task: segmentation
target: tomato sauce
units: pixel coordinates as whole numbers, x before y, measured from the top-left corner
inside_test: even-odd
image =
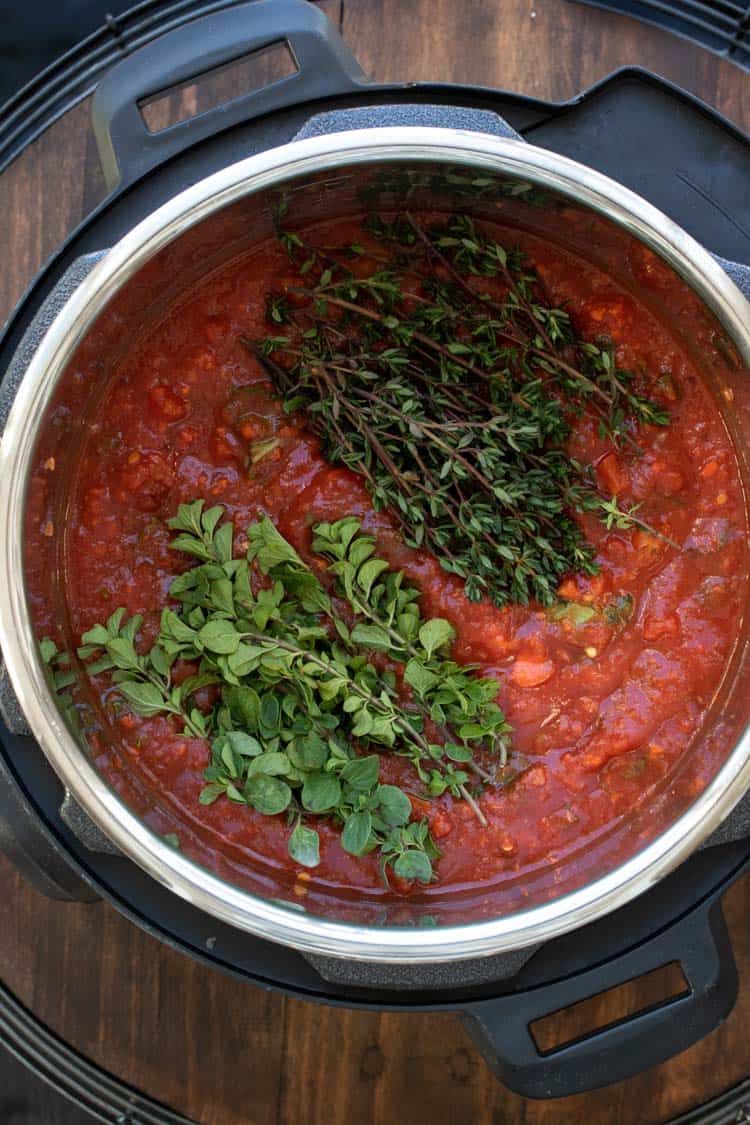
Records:
[[[684,286],[646,250],[633,242],[604,248],[596,263],[533,233],[497,227],[498,240],[520,246],[535,264],[554,303],[565,303],[578,330],[589,339],[605,333],[616,342],[618,364],[648,373],[651,397],[671,411],[671,425],[639,430],[640,457],[614,449],[585,414],[576,424],[569,449],[583,464],[592,465],[602,490],[645,515],[658,513],[679,550],[645,530],[609,531],[595,517],[585,517],[585,533],[596,548],[599,573],[593,577],[569,576],[558,591],[563,600],[598,612],[558,616],[536,605],[502,608],[466,601],[462,585],[426,553],[406,548],[389,514],[374,512],[361,477],[326,462],[303,416],[285,416],[264,372],[238,339],[266,335],[265,294],[283,287],[290,273],[282,248],[269,244],[216,273],[199,286],[124,356],[88,433],[69,501],[65,547],[66,601],[75,638],[119,606],[145,616],[145,631],[154,630],[171,581],[185,562],[171,550],[165,521],[182,502],[200,497],[225,506],[237,529],[236,549],[242,548],[244,526],[266,512],[305,557],[310,557],[311,524],[355,513],[378,538],[378,551],[421,587],[423,615],[448,617],[456,629],[455,656],[497,679],[499,701],[512,726],[511,785],[487,789],[478,800],[489,824],[482,828],[466,804],[448,796],[419,804],[417,778],[405,761],[383,755],[382,778],[410,789],[442,852],[434,887],[413,889],[423,899],[461,890],[492,889],[494,910],[522,902],[535,872],[546,871],[552,888],[595,855],[598,873],[623,853],[614,829],[667,790],[665,809],[699,791],[709,774],[698,766],[676,783],[677,768],[700,730],[738,637],[748,584],[745,503],[734,449],[716,404],[684,336],[670,328],[670,315],[685,322]],[[175,831],[186,851],[236,878],[255,867],[303,901],[313,888],[390,899],[409,887],[383,888],[375,855],[355,858],[341,850],[337,830],[321,822],[321,865],[310,873],[288,856],[285,817],[267,817],[222,798],[208,808],[197,804],[209,751],[204,741],[184,738],[170,721],[108,712],[106,675],[97,679],[89,737],[99,766],[161,832]],[[357,223],[329,225],[319,236],[329,244],[361,238]],[[275,437],[276,446],[247,473],[249,443]],[[631,611],[626,623],[612,624],[604,611],[614,605]],[[708,347],[708,319],[692,327]],[[54,626],[39,603],[39,629]]]

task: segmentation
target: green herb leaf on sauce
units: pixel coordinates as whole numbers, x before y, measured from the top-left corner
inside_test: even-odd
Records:
[[[145,717],[151,717],[160,713],[164,710],[164,701],[163,694],[156,685],[150,683],[134,682],[125,681],[118,684],[118,691],[125,699],[141,715]]]
[[[551,607],[547,614],[552,621],[568,621],[573,627],[578,628],[584,625],[597,615],[596,609],[592,606],[570,601],[559,603]]]
[[[257,811],[267,815],[275,815],[284,811],[288,806],[292,798],[292,792],[289,786],[277,777],[261,773],[249,778],[245,787],[245,795],[248,801]]]
[[[370,840],[372,828],[372,818],[370,812],[365,810],[352,813],[347,819],[345,823],[341,841],[343,849],[352,855],[359,856],[364,854],[368,847]]]
[[[431,869],[429,860],[421,851],[414,849],[400,853],[394,862],[394,871],[397,876],[406,880],[415,879],[424,883],[429,882]]]
[[[248,549],[243,559],[230,556],[235,531],[219,507],[207,509],[198,501],[183,505],[169,526],[179,533],[171,545],[197,561],[170,585],[170,604],[161,609],[159,633],[149,648],[141,639],[142,619],[119,610],[104,624],[96,624],[83,635],[79,655],[92,675],[111,672],[113,693],[144,719],[175,717],[187,736],[204,740],[211,746],[198,803],[208,806],[223,798],[268,816],[289,815],[289,854],[304,867],[320,861],[316,819],[325,818],[340,830],[343,849],[358,856],[377,849],[384,880],[390,871],[403,880],[430,881],[438,854],[425,816],[415,817],[409,793],[395,784],[381,784],[381,756],[392,752],[412,766],[411,791],[425,801],[447,794],[466,803],[482,825],[487,824],[480,806],[482,787],[501,782],[508,752],[509,725],[496,701],[497,683],[450,659],[453,626],[444,619],[422,620],[418,591],[376,554],[376,542],[353,517],[313,527],[312,549],[321,565],[316,573],[266,516],[247,528]],[[405,700],[396,670],[400,667],[411,697]],[[49,659],[56,659],[50,643],[44,646]]]
[[[303,866],[312,868],[317,866],[320,861],[319,835],[315,830],[298,822],[290,836],[288,847],[290,856]]]
[[[635,598],[630,594],[620,594],[611,600],[604,608],[604,617],[608,624],[615,626],[619,626],[626,623],[632,615],[635,607]]]

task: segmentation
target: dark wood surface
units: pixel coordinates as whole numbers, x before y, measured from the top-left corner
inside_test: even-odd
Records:
[[[0,859],[3,892],[0,914],[0,978],[52,1029],[105,1068],[205,1125],[365,1125],[385,1122],[561,1125],[590,1121],[593,1125],[645,1125],[662,1122],[724,1090],[750,1072],[750,879],[737,884],[724,898],[740,974],[740,1000],[723,1027],[673,1061],[605,1091],[549,1103],[524,1101],[495,1082],[457,1019],[449,1015],[394,1015],[329,1009],[253,989],[204,968],[146,936],[109,907],[54,904],[28,888],[5,859]],[[623,64],[644,65],[694,92],[746,129],[750,129],[750,76],[690,44],[627,19],[557,0],[325,0],[323,5],[372,77],[382,81],[428,79],[498,86],[549,99],[565,99]],[[6,315],[46,256],[104,192],[84,103],[51,129],[0,178],[0,244],[6,249],[0,277],[0,318]],[[587,1020],[606,1024],[620,1009],[618,998],[608,997],[589,1006]],[[652,1000],[651,983],[630,985],[628,999],[636,1010]],[[9,1122],[13,1107],[0,1089],[0,1118]]]

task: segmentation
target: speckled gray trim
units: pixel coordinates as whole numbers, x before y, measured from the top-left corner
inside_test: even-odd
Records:
[[[523,139],[504,119],[491,111],[439,105],[400,104],[383,106],[370,106],[326,112],[313,116],[295,136],[294,140],[367,128],[407,126],[436,127],[473,131],[519,140]]]
[[[106,854],[121,856],[122,852],[101,830],[75,800],[66,788],[64,799],[60,809],[60,815],[62,820],[82,844],[91,851]]]
[[[735,283],[747,299],[750,300],[750,267],[743,264],[733,262],[725,259],[718,255],[714,254],[713,256],[715,260],[724,270]]]
[[[32,735],[24,714],[19,704],[0,657],[0,718],[10,732],[17,735],[27,736]]]
[[[701,845],[701,849],[737,841],[750,835],[750,792],[745,794],[738,804],[726,819]]]
[[[305,958],[325,980],[354,987],[408,990],[435,990],[453,987],[471,987],[507,979],[514,977],[541,946],[535,945],[527,948],[489,957],[472,959],[454,963],[403,966],[351,961],[306,954]]]

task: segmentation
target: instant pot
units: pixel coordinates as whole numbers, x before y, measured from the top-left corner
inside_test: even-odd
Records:
[[[547,107],[529,100],[459,87],[370,87],[325,16],[302,0],[259,0],[248,5],[222,6],[143,47],[106,74],[93,97],[94,127],[110,195],[38,277],[7,326],[0,346],[2,443],[0,450],[0,646],[4,663],[0,706],[7,730],[0,767],[2,845],[41,887],[63,898],[106,896],[132,917],[193,952],[269,986],[299,988],[299,971],[311,994],[336,1002],[458,1008],[469,1013],[477,1039],[503,1079],[523,1094],[567,1093],[618,1079],[639,1069],[647,1049],[655,1062],[681,1050],[716,1024],[731,1005],[735,983],[707,860],[714,848],[693,855],[711,837],[734,849],[725,878],[738,872],[748,850],[742,839],[750,824],[743,798],[750,783],[750,703],[744,690],[748,644],[739,645],[694,754],[709,740],[721,738],[728,748],[723,763],[697,798],[676,811],[667,827],[609,871],[589,870],[585,883],[516,913],[474,918],[470,901],[435,917],[435,902],[402,926],[375,923],[335,917],[335,910],[294,909],[257,886],[249,890],[196,864],[151,831],[96,770],[80,737],[60,712],[38,656],[24,586],[24,517],[29,476],[41,454],[72,468],[78,441],[116,363],[128,324],[142,325],[204,275],[271,234],[274,211],[282,200],[293,222],[352,214],[366,195],[376,207],[458,208],[481,218],[507,205],[518,209],[519,187],[543,192],[547,206],[582,208],[657,253],[711,313],[742,361],[715,372],[713,389],[733,436],[748,488],[750,307],[742,291],[749,281],[729,234],[708,248],[640,194],[549,142],[543,127],[558,126],[576,106]],[[615,934],[622,915],[631,915],[633,943],[621,953],[621,980],[662,962],[666,945],[681,934],[680,954],[691,991],[669,1008],[670,1036],[659,1010],[544,1058],[527,1030],[530,1020],[573,1001],[564,992],[573,940],[594,932]],[[149,132],[141,108],[163,91],[189,83],[198,75],[283,40],[291,47],[296,73],[160,132]],[[691,915],[691,941],[675,929],[679,865],[690,857],[706,866],[705,910]],[[515,1011],[501,1000],[546,956],[548,976]],[[53,414],[71,395],[72,372],[88,393],[67,427],[52,425]],[[54,596],[63,597],[55,544],[51,544],[47,573]],[[66,470],[49,504],[64,527]],[[643,836],[653,808],[622,830]],[[631,72],[603,91],[634,80],[649,88],[650,77]],[[481,187],[456,193],[455,181]],[[648,935],[656,911],[663,923]]]

